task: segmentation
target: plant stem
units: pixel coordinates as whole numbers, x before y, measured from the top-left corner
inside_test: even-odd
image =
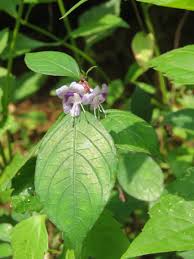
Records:
[[[13,156],[12,151],[12,145],[11,147],[12,140],[11,135],[9,131],[6,132],[7,136],[8,150],[9,158],[9,160],[10,162]]]
[[[3,99],[4,107],[4,114],[6,118],[8,112],[9,94],[9,88],[10,81],[9,79],[12,71],[13,61],[15,47],[16,41],[20,26],[20,22],[22,15],[24,3],[24,0],[21,0],[20,3],[16,20],[15,26],[13,32],[12,40],[10,45],[9,56],[7,68],[7,87],[4,88],[4,101]]]
[[[76,42],[72,36],[71,37],[71,33],[72,29],[68,18],[66,17],[62,20],[64,21],[64,25],[67,31],[67,34],[70,40],[71,45],[75,48],[77,48]],[[58,5],[60,12],[62,16],[66,13],[66,10],[64,5],[63,0],[57,0]],[[73,53],[75,53],[75,57],[77,60],[78,62],[79,60],[79,56],[77,54],[79,53],[75,52]]]
[[[155,43],[154,48],[155,55],[158,56],[160,55],[160,50],[158,46],[157,41],[155,34],[155,31],[152,22],[150,18],[149,11],[149,6],[145,4],[141,4],[144,16],[145,22],[149,32],[152,33],[154,40]],[[165,105],[168,101],[168,93],[165,81],[163,75],[160,73],[158,73],[159,79],[159,85],[160,91],[162,95],[162,100]]]
[[[3,166],[5,167],[7,163],[6,157],[4,151],[3,146],[0,141],[0,154],[2,158]]]
[[[97,66],[99,71],[106,81],[108,81],[110,80],[108,76],[105,74],[103,70],[99,68],[97,63],[89,56],[84,52],[78,48],[67,43],[62,40],[53,34],[44,29],[39,27],[24,20],[21,20],[21,24],[29,28],[30,28],[35,31],[38,32],[43,35],[46,36],[51,39],[58,42],[59,44],[60,42],[62,46],[63,45],[67,48],[77,53],[89,63],[94,66]]]

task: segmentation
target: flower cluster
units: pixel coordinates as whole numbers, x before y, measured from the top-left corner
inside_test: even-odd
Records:
[[[85,80],[81,80],[79,83],[75,82],[73,82],[68,86],[65,85],[57,89],[56,92],[57,96],[62,100],[63,105],[63,109],[66,114],[68,114],[68,113],[73,117],[79,116],[81,111],[81,107],[84,111],[84,109],[83,105],[90,105],[90,108],[93,109],[95,114],[96,114],[96,109],[98,109],[104,111],[102,106],[101,105],[106,99],[108,91],[108,86],[105,84],[103,84],[101,89],[98,85],[96,88],[92,89]]]

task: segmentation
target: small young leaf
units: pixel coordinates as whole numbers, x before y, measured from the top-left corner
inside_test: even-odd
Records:
[[[188,45],[188,46],[170,51],[164,54],[157,57],[150,61],[150,67],[152,67],[158,71],[162,72],[162,73],[168,77],[176,84],[181,85],[181,84],[185,85],[189,85],[194,84],[194,45]]]
[[[106,118],[101,121],[105,127],[111,134],[114,140],[115,144],[118,144],[120,148],[127,149],[127,151],[142,152],[155,156],[159,156],[158,143],[157,137],[155,132],[153,128],[147,123],[143,120],[130,112],[123,111],[117,110],[107,110],[107,114]]]
[[[45,216],[43,215],[37,215],[29,218],[20,222],[20,223],[15,226],[12,233],[11,242],[13,249],[13,258],[16,259],[31,259],[29,258],[43,259],[44,255],[48,248],[48,238],[47,231],[45,225]]]
[[[5,48],[6,48],[9,34],[9,32],[7,28],[6,28],[0,31],[0,55],[2,53]]]
[[[10,238],[12,229],[13,228],[11,224],[7,223],[3,223],[1,224],[0,225],[0,241],[10,242]]]
[[[73,123],[72,117],[68,115],[62,118],[55,128],[49,131],[44,138],[40,147],[37,160],[35,180],[35,188],[38,195],[50,220],[61,230],[65,233],[65,241],[69,249],[75,249],[76,253],[80,251],[82,243],[87,234],[94,224],[105,206],[110,196],[111,190],[115,182],[116,165],[117,163],[115,147],[111,138],[99,121],[89,113],[83,114]]]
[[[147,66],[148,62],[152,57],[154,52],[154,38],[152,34],[146,34],[143,32],[138,32],[134,37],[132,41],[132,50],[134,55],[137,62],[140,66],[145,67]]]
[[[25,58],[25,62],[29,69],[30,69],[35,72],[48,75],[59,76],[66,76],[78,80],[80,79],[80,71],[78,65],[74,59],[70,56],[66,54],[61,52],[51,51],[46,51],[42,52],[39,52],[26,54]]]
[[[164,0],[138,0],[136,1],[152,4],[157,4],[155,5],[170,7],[183,9],[190,10],[194,10],[194,4],[193,0]]]
[[[154,160],[150,157],[145,154],[138,153],[134,154],[128,154],[124,156],[120,156],[119,162],[118,175],[118,179],[121,186],[127,193],[136,198],[141,200],[148,201],[153,201],[159,198],[163,191],[164,186],[163,185],[163,174],[160,168]]]

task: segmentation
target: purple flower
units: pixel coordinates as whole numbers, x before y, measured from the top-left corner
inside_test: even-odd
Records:
[[[85,93],[84,88],[81,84],[74,82],[72,82],[69,87],[65,85],[57,89],[56,92],[57,96],[61,99],[62,99],[63,105],[63,109],[66,114],[71,113],[69,114],[73,117],[79,116],[80,114],[81,108],[80,110],[80,105],[82,101],[82,98],[84,94]]]
[[[83,97],[82,99],[82,103],[86,105],[89,104],[90,104],[90,107],[95,110],[96,109],[105,101],[108,93],[108,86],[105,84],[103,84],[101,89],[99,86],[96,86],[96,88],[90,90],[90,93],[86,93]]]
[[[62,99],[63,105],[63,109],[66,114],[68,114],[68,113],[73,117],[79,116],[81,111],[81,107],[85,112],[83,105],[90,105],[90,109],[94,109],[94,113],[96,117],[96,109],[100,109],[99,110],[104,112],[104,110],[101,104],[105,101],[107,96],[108,90],[108,86],[105,84],[103,84],[101,89],[98,85],[95,89],[90,88],[88,83],[84,80],[80,80],[80,83],[72,82],[69,87],[65,85],[56,90],[56,93],[58,97]]]

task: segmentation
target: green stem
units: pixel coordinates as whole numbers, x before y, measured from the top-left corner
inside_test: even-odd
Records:
[[[64,25],[67,31],[67,34],[70,40],[71,45],[75,48],[77,48],[76,42],[72,36],[71,35],[72,30],[71,25],[68,18],[66,17],[62,20],[64,21]],[[60,12],[62,16],[66,13],[66,10],[64,5],[63,0],[57,0],[58,5]],[[76,54],[79,54],[75,52],[75,57],[77,60],[78,62],[79,60],[79,56]]]
[[[2,158],[2,162],[4,167],[6,166],[7,162],[6,157],[4,151],[3,146],[0,141],[0,154]]]
[[[58,42],[59,43],[60,41],[61,45],[62,45],[78,54],[85,60],[90,64],[98,67],[98,70],[107,82],[108,81],[110,80],[108,76],[105,74],[103,70],[99,68],[97,63],[89,56],[84,52],[78,48],[72,45],[65,42],[59,38],[55,36],[55,35],[40,27],[30,23],[24,20],[21,20],[21,24],[45,36],[46,36],[51,39]]]
[[[149,11],[149,6],[146,4],[142,4],[142,8],[144,16],[145,22],[149,32],[153,34],[155,44],[154,45],[154,51],[156,56],[159,56],[160,54],[160,50],[158,46],[156,37],[154,28],[152,22],[150,18]],[[158,73],[159,79],[159,83],[160,91],[162,95],[162,100],[165,105],[168,101],[168,93],[165,81],[163,75],[160,73]]]
[[[9,56],[7,68],[7,87],[4,88],[4,101],[3,99],[4,107],[4,112],[6,118],[8,112],[9,94],[9,85],[10,81],[9,80],[12,70],[14,54],[15,47],[16,41],[20,26],[20,22],[22,15],[24,3],[24,0],[21,0],[20,3],[16,20],[15,26],[13,32],[12,40],[10,46]]]
[[[12,147],[11,145],[12,141],[11,135],[9,131],[6,132],[7,136],[8,150],[9,157],[9,161],[11,161],[12,157],[13,159]]]

